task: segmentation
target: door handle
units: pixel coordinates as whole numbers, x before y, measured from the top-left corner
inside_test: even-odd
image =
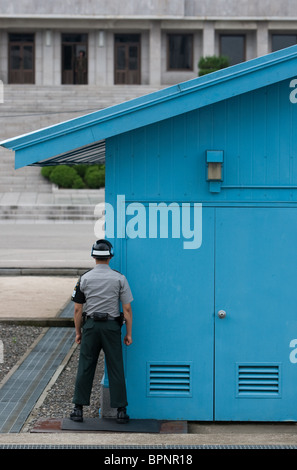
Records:
[[[222,310],[219,310],[218,312],[218,316],[220,319],[224,319],[226,316],[226,311]]]

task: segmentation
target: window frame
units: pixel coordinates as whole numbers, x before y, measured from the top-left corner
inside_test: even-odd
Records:
[[[275,52],[279,50],[281,50],[284,48],[277,49],[273,49],[273,40],[274,36],[279,36],[277,37],[284,36],[295,36],[296,40],[295,44],[297,44],[297,32],[285,32],[287,33],[279,32],[271,32],[271,40],[270,38],[271,44],[271,52]],[[287,47],[291,47],[289,46],[284,46]]]
[[[166,42],[167,60],[166,58],[167,70],[169,72],[176,72],[180,71],[185,72],[193,72],[194,70],[194,34],[192,33],[186,32],[188,33],[180,32],[169,32],[171,33],[166,33]],[[191,63],[189,68],[171,67],[170,66],[170,38],[173,36],[185,36],[190,38],[191,42],[190,61]]]
[[[28,32],[26,33],[14,31],[9,31],[8,34],[8,84],[21,84],[25,85],[30,84],[35,84],[36,76],[36,66],[35,62],[36,58],[36,43],[35,32]],[[32,46],[32,69],[24,69],[24,67],[20,68],[20,77],[22,77],[22,80],[15,80],[14,75],[14,69],[11,68],[12,63],[11,58],[11,45],[15,45],[20,47],[22,52],[22,61],[23,59],[24,46]],[[29,82],[25,80],[25,74],[29,75],[30,72],[32,78]]]
[[[247,35],[244,33],[230,33],[226,32],[228,33],[220,33],[219,36],[219,55],[221,56],[223,55],[228,57],[228,55],[222,53],[222,43],[221,41],[223,37],[239,37],[243,38],[243,60],[239,62],[236,62],[236,64],[231,64],[230,62],[230,65],[235,65],[239,63],[245,62],[247,59]]]

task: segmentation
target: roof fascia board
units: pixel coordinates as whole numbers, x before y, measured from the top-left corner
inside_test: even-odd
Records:
[[[200,78],[191,80],[121,104],[108,108],[12,139],[0,143],[2,146],[16,151],[16,168],[40,161],[91,143],[147,125],[202,107],[293,77],[297,75],[297,45],[281,51],[218,71]]]

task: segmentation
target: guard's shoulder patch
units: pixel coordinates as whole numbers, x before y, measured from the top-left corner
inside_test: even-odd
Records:
[[[122,273],[120,271],[113,269],[112,270],[122,275]]]
[[[89,269],[87,270],[80,275],[80,279],[86,274],[91,271],[93,270],[91,269]]]
[[[80,275],[82,276],[87,273],[91,271],[93,268],[86,270],[85,272]]]

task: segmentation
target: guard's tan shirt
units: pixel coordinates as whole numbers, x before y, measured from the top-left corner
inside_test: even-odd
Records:
[[[111,317],[117,317],[120,313],[120,302],[123,304],[127,304],[133,301],[133,297],[126,277],[122,274],[112,269],[106,264],[97,264],[93,269],[82,275],[76,285],[72,298],[73,301],[79,303],[84,304],[84,311],[88,317],[89,316],[95,313],[107,313]]]

